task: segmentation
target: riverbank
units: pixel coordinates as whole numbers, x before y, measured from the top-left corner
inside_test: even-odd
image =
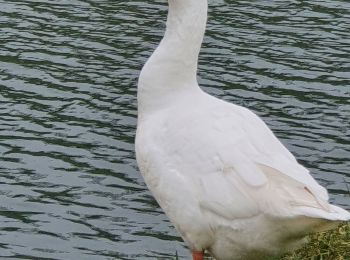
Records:
[[[300,249],[281,258],[280,260],[350,260],[350,223],[343,223],[336,229],[328,231],[315,234],[309,237],[310,240],[305,246]]]

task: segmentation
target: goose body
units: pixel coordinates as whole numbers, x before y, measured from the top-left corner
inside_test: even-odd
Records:
[[[198,85],[196,76],[198,56],[205,29],[207,14],[207,0],[169,0],[169,10],[166,33],[161,43],[145,65],[140,76],[138,90],[138,100],[139,110],[136,143],[136,153],[138,165],[147,185],[162,208],[193,252],[209,251],[217,260],[226,259],[260,259],[298,247],[308,233],[329,228],[341,221],[350,220],[350,214],[345,209],[329,204],[327,191],[315,181],[306,168],[300,165],[260,118],[248,109],[221,100],[204,93]]]

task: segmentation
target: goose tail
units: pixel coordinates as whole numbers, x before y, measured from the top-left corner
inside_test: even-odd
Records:
[[[329,207],[327,211],[321,208],[303,207],[298,207],[297,212],[298,215],[303,215],[308,217],[315,218],[323,219],[331,221],[340,221],[338,222],[346,221],[350,221],[350,212],[340,207],[333,205],[329,205]]]

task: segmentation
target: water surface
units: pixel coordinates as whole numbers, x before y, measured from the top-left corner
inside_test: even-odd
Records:
[[[133,146],[137,117],[136,90],[138,72],[163,35],[167,1],[88,1],[64,0],[60,1],[0,0],[0,257],[23,259],[168,259],[177,253],[182,258],[189,256],[186,247],[148,191],[137,169]],[[310,169],[314,177],[330,191],[332,201],[349,209],[350,157],[350,4],[347,0],[301,1],[232,1],[214,0],[210,2],[209,24],[200,59],[199,80],[205,91],[231,102],[248,107],[260,115],[301,162]]]

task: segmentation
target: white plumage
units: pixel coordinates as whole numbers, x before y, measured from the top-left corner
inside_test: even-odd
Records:
[[[329,204],[327,191],[316,182],[309,173],[279,141],[261,119],[248,109],[222,101],[205,93],[199,88],[196,78],[198,56],[205,29],[207,14],[207,0],[169,0],[169,12],[165,37],[144,67],[140,75],[138,92],[139,112],[136,146],[137,162],[147,185],[160,205],[192,250],[199,251],[207,250],[218,259],[262,259],[266,256],[293,249],[299,245],[303,237],[308,233],[328,228],[340,221],[350,220],[350,215],[347,211]]]

